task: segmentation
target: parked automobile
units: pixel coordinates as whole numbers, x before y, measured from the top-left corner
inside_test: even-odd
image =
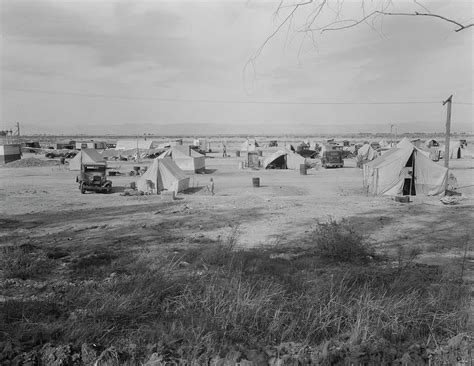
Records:
[[[342,168],[344,165],[343,155],[343,151],[341,150],[330,150],[324,152],[322,157],[321,159],[321,163],[324,168],[330,168],[328,167],[338,168]]]
[[[83,195],[87,191],[92,191],[106,193],[110,193],[112,189],[112,182],[106,179],[106,163],[82,163],[81,166],[81,174],[75,179],[79,184],[79,189]]]

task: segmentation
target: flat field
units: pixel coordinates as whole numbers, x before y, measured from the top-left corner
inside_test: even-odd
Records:
[[[297,256],[297,248],[311,246],[318,223],[343,219],[375,249],[376,253],[394,261],[415,248],[418,252],[412,261],[422,265],[434,265],[446,268],[462,266],[462,275],[469,284],[474,282],[474,254],[471,241],[474,236],[474,159],[452,160],[450,166],[457,179],[462,198],[458,205],[448,206],[441,203],[439,197],[416,196],[411,203],[398,203],[389,198],[368,195],[362,185],[362,170],[355,167],[355,159],[347,159],[343,169],[312,168],[305,176],[296,170],[271,170],[239,169],[240,158],[234,156],[225,158],[219,153],[210,153],[206,159],[206,174],[191,174],[191,188],[171,202],[162,201],[160,196],[124,196],[121,192],[137,178],[127,174],[134,165],[148,166],[151,160],[136,163],[111,161],[110,165],[124,174],[111,177],[114,189],[111,194],[80,193],[75,179],[77,174],[60,165],[38,167],[0,168],[0,246],[29,248],[46,253],[51,270],[23,279],[3,279],[0,285],[0,302],[6,310],[8,304],[23,304],[27,301],[41,301],[52,294],[51,284],[60,281],[87,281],[89,266],[80,273],[78,265],[89,259],[108,272],[98,274],[91,269],[99,282],[107,280],[120,271],[105,266],[136,255],[161,263],[160,258],[169,258],[171,252],[177,266],[185,270],[194,263],[185,254],[210,243],[220,243],[232,233],[232,248],[239,251],[270,250],[280,254],[287,250]],[[18,354],[37,348],[47,342],[64,343],[67,337],[60,335],[29,336],[26,341],[13,331],[12,324],[21,324],[21,317],[2,317],[3,333],[15,345]],[[118,343],[119,335],[109,340],[104,329],[100,337],[84,336],[83,341],[102,339],[104,349]],[[211,196],[205,188],[212,176],[215,183],[215,195]],[[186,359],[199,359],[202,353],[180,355]],[[136,356],[140,363],[153,352],[149,351]],[[256,177],[260,178],[260,187],[253,187],[251,180]],[[320,342],[307,340],[293,339],[305,344]],[[276,149],[264,149],[264,157]],[[427,337],[426,342],[434,347],[432,339]],[[128,362],[133,363],[131,356],[123,356]],[[457,335],[447,332],[445,339]],[[288,337],[278,341],[292,341]],[[36,324],[43,320],[30,320]],[[69,315],[69,321],[77,315]],[[407,256],[406,263],[412,260]]]

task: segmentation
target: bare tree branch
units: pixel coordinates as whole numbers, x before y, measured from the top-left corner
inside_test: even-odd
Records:
[[[446,17],[437,14],[416,12],[412,13],[396,12],[391,12],[381,11],[375,10],[370,13],[358,21],[350,19],[340,22],[351,22],[353,23],[344,26],[332,28],[327,28],[330,26],[336,24],[336,21],[324,27],[313,29],[314,30],[319,30],[323,32],[328,31],[332,31],[345,29],[354,27],[377,15],[390,16],[421,16],[438,18],[450,23],[454,24],[459,27],[453,31],[458,32],[474,26],[474,23],[464,25],[458,22]]]
[[[439,14],[432,13],[426,6],[421,3],[422,0],[412,0],[416,7],[423,11],[403,12],[394,11],[393,6],[395,2],[392,0],[381,0],[377,1],[371,0],[370,3],[371,7],[370,12],[367,8],[369,1],[365,0],[360,0],[362,16],[360,19],[344,19],[342,12],[345,5],[344,0],[307,0],[299,3],[285,4],[285,0],[280,0],[277,8],[274,13],[274,22],[278,19],[281,12],[288,7],[292,9],[278,24],[272,32],[268,35],[260,46],[245,64],[243,69],[245,74],[248,67],[252,65],[254,76],[256,71],[255,66],[257,60],[267,45],[282,29],[286,25],[288,25],[285,46],[288,41],[288,33],[291,29],[295,29],[297,34],[304,33],[302,42],[299,46],[298,53],[298,59],[301,54],[303,43],[307,38],[307,32],[310,36],[313,45],[317,45],[314,36],[316,31],[322,33],[329,31],[334,31],[352,28],[364,23],[379,34],[381,38],[385,37],[383,30],[383,21],[385,17],[392,16],[414,16],[435,18],[447,22],[456,26],[453,32],[459,32],[467,29],[473,27],[472,18],[466,21],[458,21]],[[333,13],[333,17],[334,21],[324,26],[316,25],[325,9]],[[310,9],[303,24],[297,27],[295,20],[295,15],[300,8]],[[378,26],[377,20],[381,20]],[[382,29],[376,29],[379,25]]]
[[[268,43],[282,28],[294,15],[298,8],[312,3],[314,0],[308,0],[308,1],[300,3],[295,4],[291,12],[285,18],[276,28],[264,41],[251,58],[245,64],[243,69],[245,73],[245,71],[249,65],[252,65],[255,74],[255,60],[259,57],[261,53]],[[281,1],[276,12],[275,17],[283,5],[283,1]]]

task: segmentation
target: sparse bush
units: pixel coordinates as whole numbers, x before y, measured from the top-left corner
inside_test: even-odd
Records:
[[[11,246],[0,248],[0,268],[3,278],[19,278],[24,280],[31,279],[44,275],[50,272],[51,268],[51,260],[48,259],[44,251],[26,246]]]
[[[362,235],[356,232],[352,226],[345,220],[337,221],[333,218],[326,222],[318,222],[316,227],[312,233],[317,254],[324,258],[332,261],[341,262],[363,263],[368,261],[373,257],[375,252],[370,246]]]

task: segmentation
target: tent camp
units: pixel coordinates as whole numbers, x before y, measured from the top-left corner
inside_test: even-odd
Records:
[[[289,150],[280,150],[265,158],[263,162],[263,169],[299,169],[301,164],[306,164],[306,159],[300,155],[296,153]]]
[[[189,188],[189,182],[190,178],[185,175],[183,171],[179,168],[171,158],[156,158],[147,170],[136,183],[137,190],[147,193],[158,194],[163,190],[173,191],[176,193],[180,192]]]
[[[185,171],[200,172],[205,170],[205,156],[187,146],[181,145],[176,145],[171,148],[160,155],[159,158],[171,157],[179,168]]]
[[[97,150],[93,149],[83,149],[70,161],[69,166],[69,170],[76,171],[82,170],[81,169],[81,164],[84,163],[101,163],[106,164],[106,162],[103,157],[99,154]]]
[[[412,145],[411,147],[401,148],[394,148],[372,161],[363,165],[363,183],[368,192],[377,195],[436,195],[444,193],[447,180],[447,169],[435,163]]]

